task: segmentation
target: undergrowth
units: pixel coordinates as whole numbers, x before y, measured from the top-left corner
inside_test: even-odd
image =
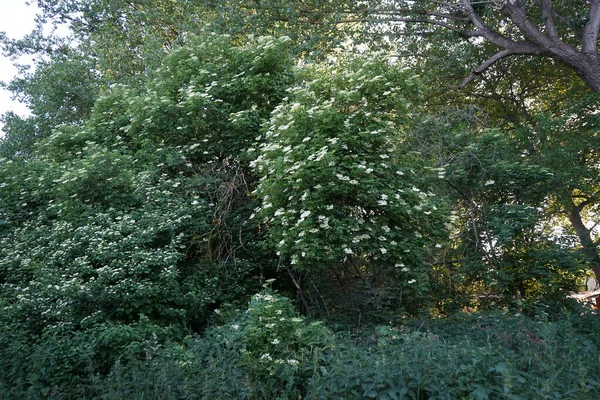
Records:
[[[289,300],[272,292],[267,291],[254,297],[246,310],[222,310],[202,337],[189,337],[182,343],[163,342],[155,336],[149,336],[142,349],[125,350],[108,372],[97,370],[85,350],[78,354],[49,354],[47,342],[22,351],[32,352],[10,360],[5,357],[17,354],[15,348],[1,350],[0,399],[158,399],[449,399],[596,399],[600,397],[600,333],[597,329],[598,316],[591,312],[579,314],[565,314],[551,319],[498,313],[456,315],[445,319],[411,320],[403,324],[372,327],[358,336],[342,332],[334,333],[323,324],[306,319],[295,312]],[[70,357],[68,362],[60,362],[60,357]],[[47,374],[59,374],[51,380]]]

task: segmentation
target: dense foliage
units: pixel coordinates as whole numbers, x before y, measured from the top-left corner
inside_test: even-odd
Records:
[[[42,27],[20,41],[1,37],[5,53],[37,55],[37,66],[7,85],[32,111],[26,118],[7,112],[0,150],[0,391],[7,398],[55,399],[184,398],[407,398],[411,399],[498,398],[597,398],[599,389],[597,316],[570,297],[590,275],[600,277],[600,240],[595,222],[598,206],[598,97],[575,75],[550,62],[504,61],[509,72],[505,78],[490,65],[485,78],[461,91],[447,89],[466,66],[489,52],[489,43],[466,43],[437,23],[423,31],[419,16],[436,14],[436,9],[409,8],[384,11],[376,0],[369,9],[347,1],[278,2],[80,1],[39,0],[41,21],[70,22],[71,38],[46,36]],[[408,26],[381,25],[406,12]],[[484,7],[475,11],[490,21],[510,21],[487,14]],[[461,17],[464,7],[451,14],[466,26],[473,22]],[[541,74],[528,79],[533,64]]]
[[[380,56],[338,60],[334,65],[302,71],[306,82],[289,89],[288,99],[276,108],[269,123],[265,127],[265,142],[260,147],[260,154],[253,163],[260,177],[256,192],[262,203],[257,215],[268,227],[271,239],[279,254],[296,270],[319,273],[316,285],[323,286],[320,282],[334,280],[345,281],[335,290],[342,291],[344,298],[323,306],[336,309],[351,308],[366,311],[370,307],[400,311],[404,306],[414,312],[421,306],[428,290],[426,259],[448,239],[448,227],[444,201],[436,198],[427,179],[431,175],[417,156],[406,148],[406,126],[410,116],[413,98],[418,98],[419,82],[411,72],[402,69]]]
[[[77,375],[59,376],[46,368],[56,360],[56,348],[37,350],[27,373],[20,375],[26,381],[0,387],[7,398],[162,399],[206,398],[210,399],[252,398],[269,399],[453,399],[462,398],[485,399],[507,398],[596,399],[600,391],[597,356],[600,339],[597,332],[590,324],[595,324],[596,315],[578,316],[574,319],[566,315],[556,321],[529,318],[517,315],[485,314],[457,315],[447,320],[413,321],[405,325],[375,327],[368,336],[352,337],[344,333],[334,334],[318,322],[310,322],[296,315],[290,301],[268,290],[254,296],[246,310],[222,310],[218,323],[207,330],[203,338],[189,339],[178,345],[165,345],[152,336],[125,350],[108,375],[98,374],[84,357],[75,358],[67,351],[61,358],[80,365]]]

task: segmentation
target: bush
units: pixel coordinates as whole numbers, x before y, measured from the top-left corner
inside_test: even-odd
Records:
[[[181,398],[226,399],[235,398],[272,399],[295,399],[306,396],[310,379],[333,346],[335,336],[318,321],[309,321],[297,314],[290,300],[270,290],[266,290],[253,296],[246,311],[219,312],[222,324],[208,329],[204,337],[191,339],[185,347],[175,346],[165,347],[145,358],[118,362],[104,382],[102,398],[111,399],[145,398],[158,399]]]
[[[5,347],[1,349],[0,389],[7,399],[198,399],[511,399],[596,399],[600,394],[598,355],[600,336],[597,332],[598,315],[592,313],[564,315],[551,321],[498,313],[482,315],[459,315],[443,320],[406,320],[403,326],[379,326],[358,338],[344,333],[332,334],[325,326],[302,318],[294,312],[288,299],[268,290],[253,297],[246,311],[222,312],[220,324],[209,328],[203,337],[188,338],[183,344],[170,343],[152,335],[123,350],[107,375],[96,370],[77,340],[48,339],[32,351],[14,342],[10,354]],[[56,365],[69,365],[79,370],[78,374],[57,374]],[[15,375],[15,364],[29,362],[27,374]]]

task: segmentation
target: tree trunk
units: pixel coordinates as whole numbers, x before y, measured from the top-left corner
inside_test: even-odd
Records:
[[[585,225],[581,217],[580,207],[574,206],[569,213],[569,219],[579,239],[584,252],[588,259],[589,264],[595,275],[596,282],[600,282],[600,255],[598,251],[598,245],[592,239],[590,230]]]

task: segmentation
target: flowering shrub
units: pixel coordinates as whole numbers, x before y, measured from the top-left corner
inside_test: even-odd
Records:
[[[262,37],[248,40],[245,44],[234,45],[234,39],[226,35],[189,36],[188,45],[175,49],[166,59],[157,73],[157,78],[150,83],[146,93],[128,98],[124,114],[109,122],[103,122],[107,115],[111,115],[115,105],[122,107],[123,103],[119,96],[128,89],[118,86],[114,88],[116,96],[101,97],[100,103],[106,103],[110,108],[100,110],[92,117],[102,124],[118,130],[118,134],[138,145],[160,147],[182,145],[191,147],[190,161],[209,162],[218,159],[239,159],[257,136],[261,122],[267,119],[273,108],[283,98],[292,78],[291,70],[292,62],[289,51],[289,38]]]
[[[39,143],[29,159],[0,159],[0,323],[11,336],[0,335],[1,344],[10,343],[17,350],[21,338],[34,354],[36,346],[77,336],[83,343],[79,354],[90,358],[90,362],[105,365],[120,355],[120,350],[154,332],[164,341],[202,330],[214,305],[256,292],[258,279],[248,279],[259,267],[249,242],[256,241],[254,226],[243,226],[254,207],[247,193],[249,181],[247,162],[239,155],[259,133],[259,126],[283,96],[291,75],[286,39],[258,38],[236,46],[228,36],[207,35],[193,38],[164,58],[162,70],[142,89],[116,85],[104,92],[96,103],[90,119],[83,126],[61,126]],[[83,372],[68,361],[55,367],[68,377]],[[143,317],[151,321],[141,335],[132,334]],[[28,367],[26,362],[15,363],[15,370]],[[102,349],[96,345],[104,336]]]
[[[263,203],[257,210],[257,217],[268,226],[273,244],[296,270],[322,271],[333,268],[349,268],[362,271],[375,286],[382,284],[393,290],[398,298],[422,297],[427,285],[424,265],[428,254],[441,246],[447,235],[444,225],[447,220],[443,203],[430,190],[425,178],[427,171],[417,154],[409,152],[404,145],[406,124],[411,118],[412,100],[419,96],[419,81],[412,73],[392,64],[383,57],[371,56],[338,60],[334,65],[309,67],[302,71],[303,83],[289,90],[289,98],[276,108],[265,130],[257,159],[252,164],[261,177],[256,193]]]
[[[247,316],[242,325],[231,325],[232,329],[240,329],[245,347],[242,364],[259,374],[273,375],[291,371],[296,371],[301,363],[306,361],[311,350],[323,349],[331,344],[332,337],[330,331],[319,321],[310,322],[298,315],[289,299],[269,290],[266,290],[253,296],[247,311]]]
[[[334,339],[332,332],[319,321],[310,321],[298,314],[290,300],[268,288],[251,297],[247,310],[242,313],[238,311],[231,313],[225,312],[222,316],[225,323],[207,331],[207,340],[220,342],[221,349],[236,348],[239,355],[238,364],[249,378],[247,384],[251,393],[261,392],[263,398],[296,398],[303,392],[314,369],[321,361],[321,357],[326,350],[332,348]],[[220,314],[221,310],[215,310]]]

